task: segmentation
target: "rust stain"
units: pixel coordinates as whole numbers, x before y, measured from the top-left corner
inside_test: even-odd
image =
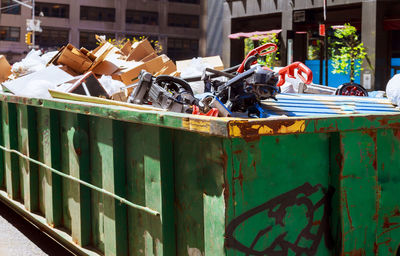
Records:
[[[358,249],[355,249],[349,252],[343,252],[343,254],[341,255],[346,256],[364,256],[365,254],[365,250],[362,248]]]
[[[275,141],[277,145],[278,143],[279,145],[279,137],[276,137]]]
[[[239,170],[239,174],[238,176],[233,178],[233,180],[238,180],[240,184],[242,193],[243,193],[243,178],[242,167],[242,163],[240,163]]]
[[[395,129],[394,132],[395,137],[399,140],[400,140],[400,130],[399,129]]]
[[[335,158],[336,161],[340,169],[342,169],[343,163],[343,155],[340,153],[338,153]]]
[[[353,229],[354,229],[352,221],[350,214],[348,202],[347,195],[347,193],[344,189],[343,192],[345,204],[346,209],[349,222],[350,226],[351,231]]]
[[[378,118],[375,116],[371,116],[373,115],[365,117],[370,121],[374,121]]]
[[[384,217],[384,219],[383,228],[386,229],[391,228],[391,227],[399,224],[400,223],[390,222],[388,217]]]
[[[313,222],[312,225],[315,226],[319,226],[321,223],[321,221],[319,220],[317,220]]]
[[[257,172],[256,167],[256,163],[253,159],[252,164],[253,167],[255,172]]]
[[[240,154],[244,151],[242,150],[237,150],[232,152],[234,153],[232,154]]]
[[[375,256],[376,255],[378,255],[378,250],[380,245],[385,244],[385,245],[389,245],[389,243],[390,243],[392,239],[390,238],[384,241],[379,243],[374,242],[374,248],[373,248]],[[389,249],[390,251],[390,248]]]
[[[223,164],[223,168],[225,172],[227,170],[227,166],[228,158],[226,151],[224,150],[221,156],[222,162]]]
[[[224,193],[223,191],[223,193],[225,201],[225,206],[227,206],[227,203],[229,199],[229,185],[223,184],[222,185]],[[226,208],[227,210],[227,207]]]
[[[379,216],[379,210],[381,195],[381,186],[377,184],[375,188],[376,188],[376,194],[375,209],[375,213],[373,217],[373,220],[377,221]],[[376,178],[377,180],[377,175]]]
[[[377,121],[382,125],[380,126],[386,126],[388,124],[389,120],[387,118],[383,118],[383,119]]]
[[[400,216],[400,211],[398,207],[396,207],[393,212],[392,215],[394,218],[396,216]]]

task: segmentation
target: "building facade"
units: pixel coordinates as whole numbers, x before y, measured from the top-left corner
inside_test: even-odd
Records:
[[[209,12],[220,11],[215,16],[221,19],[223,10],[222,1],[212,0],[207,1],[201,0],[45,0],[41,1],[35,0],[35,18],[40,20],[43,31],[35,34],[36,45],[43,49],[55,49],[70,42],[74,45],[91,49],[96,48],[95,34],[105,35],[109,38],[119,38],[146,37],[152,40],[157,40],[161,43],[164,52],[168,54],[171,58],[176,60],[212,54],[218,54],[219,48],[213,44],[207,45],[207,27],[209,23],[207,17]],[[18,59],[29,50],[25,43],[26,25],[26,20],[32,18],[32,11],[28,8],[17,4],[11,0],[1,0],[0,33],[0,53],[5,55],[10,59]]]
[[[242,40],[229,39],[228,34],[242,32],[265,31],[276,29],[281,29],[281,61],[283,65],[287,64],[287,53],[292,51],[288,47],[289,38],[293,44],[293,61],[306,61],[308,47],[313,40],[323,40],[318,33],[319,24],[323,23],[323,0],[225,0],[224,5],[224,37],[223,59],[233,65],[242,61],[244,44]],[[361,75],[361,85],[370,78],[371,84],[371,89],[383,90],[395,67],[391,63],[393,58],[400,58],[400,45],[396,39],[400,39],[400,2],[395,0],[327,0],[327,27],[349,23],[358,28],[363,43],[367,51],[368,57]]]

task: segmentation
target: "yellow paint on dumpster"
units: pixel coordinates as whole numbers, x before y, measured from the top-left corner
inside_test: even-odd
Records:
[[[283,133],[281,134],[288,133],[293,133],[304,132],[305,128],[305,120],[297,120],[299,121],[295,121],[292,125],[288,126],[284,126],[282,125],[280,129],[279,128],[278,133]]]
[[[260,127],[258,131],[259,134],[273,134],[273,129],[272,129],[266,125],[264,125]]]
[[[254,123],[246,121],[233,122],[229,124],[229,135],[232,137],[254,137],[264,135],[282,134],[293,133],[300,133],[305,131],[305,120],[273,120],[264,122]]]
[[[241,129],[237,126],[231,126],[230,128],[230,132],[229,132],[231,136],[236,137],[241,137]]]
[[[191,131],[195,131],[200,132],[210,133],[211,129],[210,121],[209,120],[205,120],[191,119],[187,118],[189,119],[183,119],[182,122],[182,127]]]

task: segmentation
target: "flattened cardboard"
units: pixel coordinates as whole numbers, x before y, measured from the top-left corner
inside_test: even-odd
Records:
[[[150,42],[146,39],[143,40],[138,42],[135,42],[132,46],[132,50],[131,50],[127,59],[127,61],[132,61],[132,60],[136,61],[140,61],[141,60],[152,53],[155,52],[154,48],[151,46]]]
[[[118,66],[117,66],[111,62],[106,60],[103,61],[92,69],[93,73],[94,73],[97,75],[111,75],[113,74],[119,69]]]
[[[11,74],[11,66],[8,62],[5,56],[4,55],[0,55],[0,83],[6,81]]]

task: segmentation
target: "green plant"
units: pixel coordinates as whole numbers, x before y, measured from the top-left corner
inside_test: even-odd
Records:
[[[258,41],[258,46],[260,46],[269,43],[273,43],[277,45],[279,44],[279,39],[277,38],[277,34],[273,33],[272,33],[262,37],[257,38],[257,36],[256,36],[252,38],[246,38],[245,41],[245,55],[243,56],[247,56],[248,52],[256,47],[257,47],[255,41]],[[264,66],[270,67],[271,68],[275,66],[279,60],[278,56],[280,51],[276,51],[265,56],[262,56],[258,59],[258,63]],[[259,40],[254,40],[254,39],[258,39]]]
[[[350,81],[354,83],[355,76],[360,75],[360,71],[363,70],[362,67],[363,61],[366,56],[366,51],[358,35],[355,27],[349,24],[345,24],[342,28],[339,28],[334,31],[334,41],[331,45],[332,65],[333,69],[332,73],[337,74],[350,74]]]
[[[126,42],[131,41],[129,42],[134,43],[148,38],[144,36],[140,36],[139,38],[133,37],[131,38],[133,39],[128,38],[110,39],[112,38],[107,39],[107,41],[115,46],[120,49],[124,46]],[[152,45],[157,53],[161,53],[163,49],[162,45],[161,44],[158,40],[149,40],[149,41]]]
[[[321,44],[320,40],[316,40],[315,43],[316,41],[315,45],[311,44],[308,46],[307,57],[308,60],[318,60],[320,58]]]

